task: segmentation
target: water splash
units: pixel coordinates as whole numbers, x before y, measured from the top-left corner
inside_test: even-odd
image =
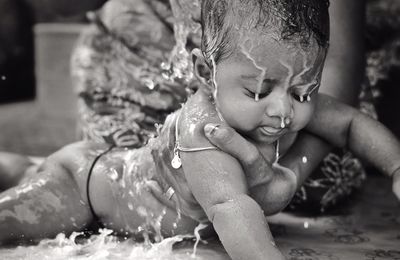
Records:
[[[86,238],[82,236],[84,234],[74,232],[71,236],[67,237],[63,234],[56,235],[56,238],[43,240],[37,245],[33,246],[19,246],[15,248],[6,248],[0,249],[0,258],[11,260],[45,259],[60,260],[80,260],[84,259],[97,260],[162,260],[183,260],[191,258],[191,247],[186,247],[178,249],[173,249],[174,244],[190,236],[176,236],[164,239],[159,243],[152,244],[148,247],[143,243],[138,243],[131,239],[122,239],[112,235],[112,231],[107,229],[101,229],[99,234]],[[203,260],[208,259],[212,260],[223,259],[229,259],[226,255],[220,252],[207,249],[199,249],[198,253],[193,259]]]
[[[191,254],[191,258],[195,258],[196,256],[196,255],[198,244],[199,243],[201,239],[200,234],[199,232],[209,226],[206,224],[201,223],[195,228],[194,233],[196,239],[195,244],[193,248],[193,253]]]
[[[172,10],[174,17],[174,34],[176,43],[170,55],[168,62],[160,64],[164,71],[163,76],[167,79],[173,81],[177,79],[182,80],[187,83],[193,78],[193,70],[190,58],[190,55],[186,48],[187,40],[190,33],[196,33],[200,28],[200,23],[195,22],[196,18],[193,10],[199,10],[199,4],[198,0],[185,1],[179,0],[170,0]]]

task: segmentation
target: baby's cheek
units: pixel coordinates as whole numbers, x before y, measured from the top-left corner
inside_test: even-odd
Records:
[[[233,98],[221,100],[218,105],[219,112],[220,112],[227,124],[236,129],[245,131],[253,129],[257,126],[264,113],[263,114],[263,110],[258,107],[256,102],[252,101],[245,100],[243,97],[239,98]]]
[[[308,124],[312,117],[314,113],[314,110],[315,106],[314,102],[309,102],[307,103],[298,103],[294,105],[294,117],[290,128],[291,128],[292,131],[298,131],[304,128]]]

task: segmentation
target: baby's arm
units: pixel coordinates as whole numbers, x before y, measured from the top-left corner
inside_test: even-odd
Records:
[[[387,128],[377,121],[355,109],[339,102],[328,96],[320,94],[318,100],[314,117],[306,128],[309,131],[325,139],[335,145],[341,147],[347,146],[355,155],[370,162],[379,170],[389,176],[398,175],[400,167],[400,145],[397,139]]]
[[[212,223],[224,247],[230,256],[234,259],[277,259],[285,259],[275,246],[262,210],[258,204],[248,195],[246,180],[238,161],[229,155],[220,151],[204,151],[200,152],[181,153],[183,164],[183,168],[190,188],[196,198],[205,211],[209,219]]]

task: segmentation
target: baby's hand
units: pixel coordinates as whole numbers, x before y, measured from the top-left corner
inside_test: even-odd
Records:
[[[400,200],[400,168],[396,170],[393,175],[392,178],[393,183],[392,186],[393,191],[398,199]]]

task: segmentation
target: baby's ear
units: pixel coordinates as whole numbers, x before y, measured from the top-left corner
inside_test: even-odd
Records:
[[[209,87],[211,86],[210,81],[211,83],[211,78],[212,72],[205,60],[205,59],[200,49],[196,48],[191,51],[193,65],[194,67],[194,74],[198,80],[205,85]]]

